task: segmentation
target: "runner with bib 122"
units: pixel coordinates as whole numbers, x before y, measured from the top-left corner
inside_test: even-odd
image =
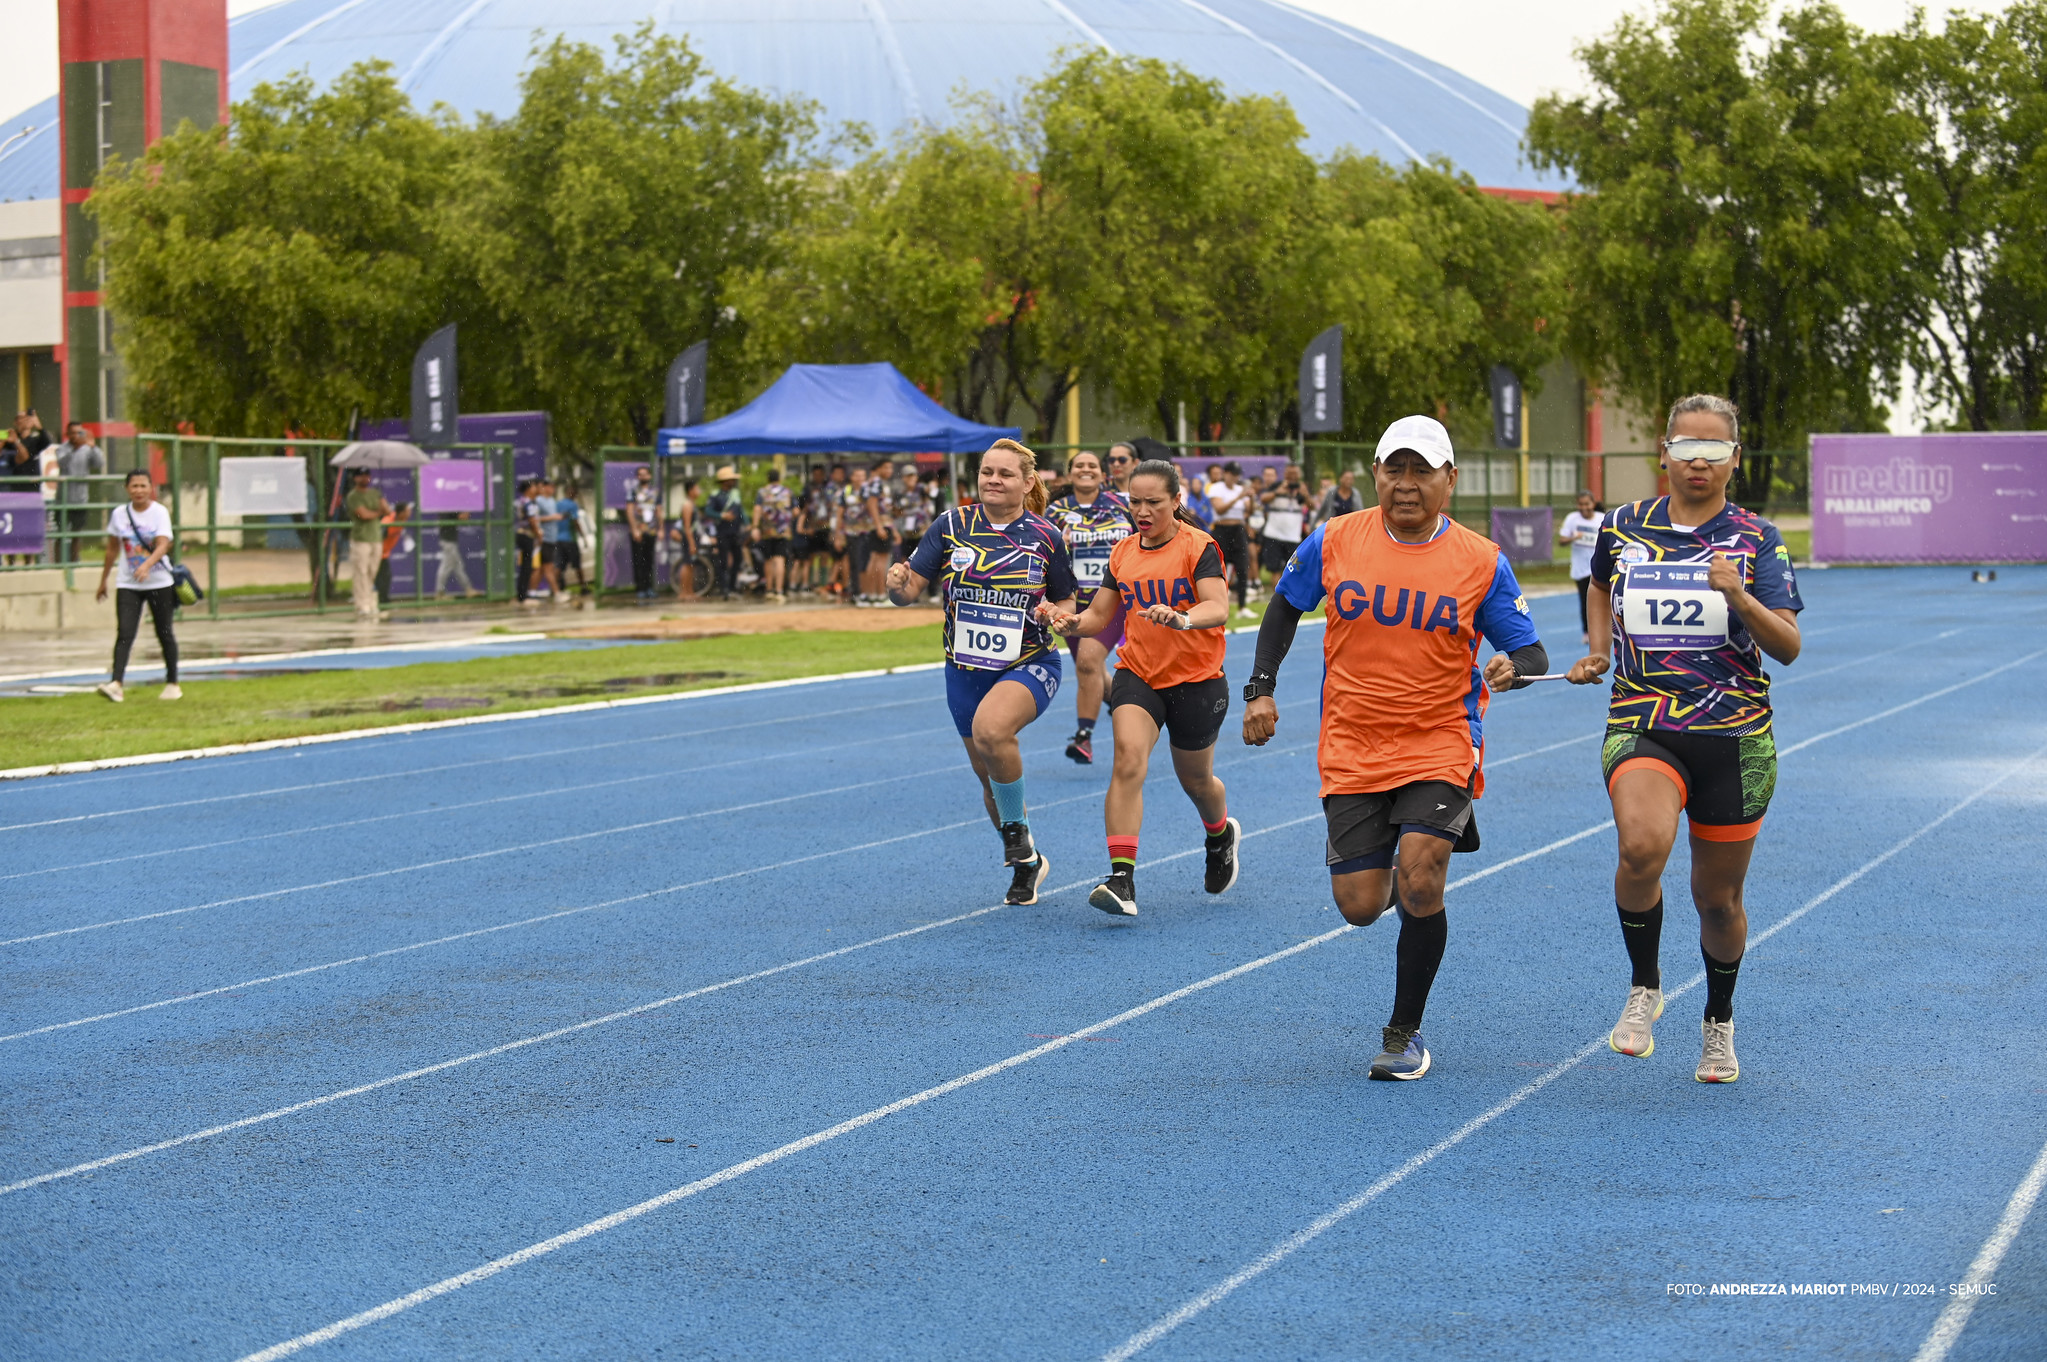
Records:
[[[1664,1007],[1658,958],[1663,915],[1662,872],[1674,844],[1680,811],[1689,817],[1692,888],[1707,982],[1698,1082],[1733,1083],[1740,1072],[1733,1045],[1732,998],[1746,944],[1745,878],[1776,780],[1777,764],[1765,655],[1787,666],[1800,654],[1800,600],[1788,553],[1775,526],[1725,496],[1741,457],[1737,408],[1724,397],[1694,394],[1672,406],[1661,451],[1671,493],[1617,508],[1601,527],[1592,557],[1588,613],[1589,654],[1566,673],[1575,684],[1593,684],[1612,666],[1614,677],[1602,761],[1619,841],[1614,895],[1631,968],[1630,992],[1608,1042],[1617,1053],[1644,1058],[1654,1052],[1653,1025]]]
[[[1092,452],[1082,451],[1072,458],[1068,471],[1073,491],[1051,503],[1046,514],[1063,532],[1076,578],[1078,607],[1085,613],[1097,594],[1114,547],[1136,531],[1126,496],[1107,486],[1101,463]],[[1124,623],[1120,608],[1099,632],[1067,639],[1074,661],[1077,728],[1065,751],[1069,758],[1085,766],[1093,761],[1092,738],[1105,692],[1107,656],[1123,641]],[[1111,605],[1122,598],[1111,592]]]
[[[1033,904],[1049,867],[1035,847],[1029,827],[1018,733],[1050,707],[1063,678],[1058,651],[1037,610],[1048,602],[1061,612],[1072,612],[1076,585],[1061,532],[1041,514],[1048,498],[1031,449],[1002,438],[981,457],[978,503],[945,511],[932,524],[908,560],[891,565],[886,576],[889,599],[898,607],[914,603],[934,580],[942,584],[948,706],[983,789],[985,805],[1002,838],[1012,880],[1006,903]]]

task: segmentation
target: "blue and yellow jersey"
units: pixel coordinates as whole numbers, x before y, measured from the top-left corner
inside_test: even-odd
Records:
[[[1702,526],[1673,525],[1667,496],[1616,507],[1599,530],[1591,565],[1592,586],[1610,593],[1613,608],[1614,674],[1608,725],[1635,731],[1658,729],[1735,736],[1768,732],[1771,726],[1770,679],[1763,669],[1761,649],[1722,597],[1706,586],[1706,571],[1715,553],[1727,556],[1741,572],[1749,593],[1771,610],[1803,611],[1789,555],[1776,528],[1757,514],[1730,503]]]
[[[1034,613],[1039,603],[1072,599],[1076,586],[1062,535],[1050,521],[1026,510],[1006,525],[996,527],[981,504],[947,510],[935,520],[908,560],[912,572],[939,585],[945,610],[944,643],[947,659],[962,668],[1001,670],[1053,651],[1052,635]]]
[[[1046,517],[1062,530],[1078,587],[1077,608],[1085,610],[1101,584],[1114,546],[1137,531],[1125,496],[1104,485],[1092,503],[1082,504],[1070,493],[1047,507]]]

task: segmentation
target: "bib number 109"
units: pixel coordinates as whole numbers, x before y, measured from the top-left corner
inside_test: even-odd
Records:
[[[957,665],[974,669],[1003,670],[1020,659],[1025,625],[1025,613],[1021,609],[970,602],[958,602],[955,607],[952,659]]]

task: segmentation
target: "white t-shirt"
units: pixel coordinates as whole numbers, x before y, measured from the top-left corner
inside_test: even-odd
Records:
[[[173,586],[174,581],[166,558],[157,560],[146,579],[137,582],[133,572],[148,556],[156,538],[173,536],[173,527],[168,509],[159,503],[152,502],[148,508],[138,513],[128,505],[116,508],[109,515],[107,534],[121,539],[120,553],[117,565],[117,588],[149,590]]]
[[[1304,506],[1302,500],[1281,489],[1265,507],[1263,538],[1280,543],[1298,544],[1303,538]]]
[[[1591,561],[1603,517],[1599,515],[1585,516],[1573,509],[1564,518],[1559,533],[1561,538],[1568,538],[1571,547],[1569,575],[1574,581],[1591,575]]]
[[[1251,493],[1249,486],[1241,483],[1234,487],[1221,482],[1210,484],[1207,493],[1215,514],[1215,522],[1219,524],[1240,524],[1244,522]]]

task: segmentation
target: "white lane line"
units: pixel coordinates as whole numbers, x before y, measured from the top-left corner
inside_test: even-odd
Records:
[[[1534,1095],[1604,1047],[1607,1042],[1603,1033],[1550,1070],[1408,1160],[1227,1278],[1195,1296],[1102,1355],[1102,1362],[1125,1362],[1269,1270]],[[1745,950],[1749,953],[1922,839],[2047,753],[2047,746],[2031,753],[1927,823],[1847,875],[1750,940]],[[1665,996],[1671,1001],[1684,995],[1705,982],[1702,971]],[[2043,1154],[2042,1167],[2047,1167],[2047,1154]]]
[[[1789,755],[1819,742],[1881,720],[1976,684],[2002,673],[2022,666],[2046,654],[2047,649],[2040,649],[1985,672],[1855,721],[1807,738],[1793,745],[1779,750],[1780,757]]]
[[[1974,1259],[1962,1284],[1962,1294],[1953,1295],[1915,1355],[1912,1362],[1944,1362],[1962,1333],[1981,1297],[1982,1288],[1991,1285],[2003,1258],[2012,1246],[2047,1184],[2047,1146],[2042,1151],[2010,1199],[1999,1222]]]
[[[1312,949],[1356,929],[1345,925],[1195,982],[1021,1052],[782,1145],[697,1180],[357,1314],[245,1356],[240,1362],[272,1362],[400,1313],[749,1174],[890,1117],[1004,1073],[1094,1035],[1128,1023],[1181,1000]]]
[[[1490,771],[1506,765],[1580,743],[1591,741],[1603,735],[1603,730],[1592,732],[1503,758],[1486,761],[1486,770]]]
[[[158,1152],[243,1129],[569,1035],[634,1017],[684,1001],[1005,910],[1009,905],[997,904],[788,962],[432,1064],[264,1112],[0,1186],[0,1196],[105,1168]],[[1280,831],[1321,817],[1320,811],[1243,835],[1244,840]],[[1201,853],[1201,847],[1146,861],[1143,869]],[[656,890],[592,906],[603,907],[655,897],[672,890]],[[1042,893],[1041,898],[1098,882],[1095,876]],[[920,833],[887,840],[909,840]],[[1072,799],[1095,798],[1093,792]]]
[[[428,861],[231,897],[210,902],[0,940],[0,946],[18,945],[233,905],[266,900],[475,861],[758,809],[952,772],[959,767],[959,762],[948,766],[767,799],[506,846]]]
[[[720,735],[740,730],[925,703],[925,696],[864,706],[720,726],[714,730],[692,729],[673,733],[640,735],[630,738],[537,752],[303,783],[289,786],[178,800],[154,805],[134,806],[0,826],[0,833],[28,830],[169,809],[185,810],[205,805],[304,792],[407,777],[432,775],[489,766],[567,756],[572,757],[613,748],[638,746],[658,742]]]
[[[636,783],[813,755],[885,742],[914,740],[940,733],[951,734],[951,729],[929,729],[910,733],[892,734],[825,746],[756,754],[743,758],[692,767],[669,768],[610,780],[513,794],[455,804],[437,804],[414,809],[190,845],[134,853],[92,861],[0,874],[0,882],[209,850],[410,818],[434,818],[455,811],[538,798],[549,798]]]
[[[0,770],[0,782],[230,756],[316,746],[371,738],[426,734],[430,736],[448,730],[524,720],[586,715],[596,712],[823,683],[899,675],[935,669],[942,663],[927,663],[856,672],[573,704],[539,709],[416,722],[372,728],[95,760],[70,762]]]

